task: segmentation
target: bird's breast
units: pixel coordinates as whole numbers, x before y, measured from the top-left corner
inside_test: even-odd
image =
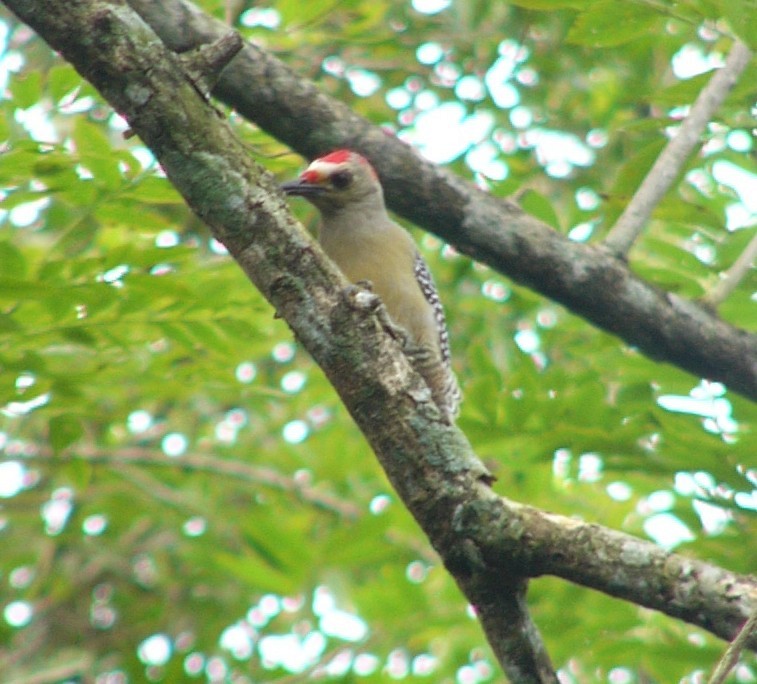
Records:
[[[415,342],[437,350],[439,344],[434,313],[424,296],[415,278],[414,265],[416,249],[411,237],[402,229],[398,227],[401,233],[392,235],[391,240],[382,239],[380,234],[360,234],[322,232],[320,240],[324,250],[350,281],[354,283],[364,280],[370,281],[376,294],[380,297],[393,321],[408,331]]]

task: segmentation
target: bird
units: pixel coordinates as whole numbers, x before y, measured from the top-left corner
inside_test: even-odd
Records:
[[[452,423],[458,414],[461,397],[459,386],[451,365],[450,345],[444,310],[430,271],[410,234],[390,218],[385,204],[382,186],[375,170],[363,155],[348,149],[338,149],[312,161],[296,180],[283,183],[281,188],[286,195],[303,197],[316,207],[320,214],[319,242],[325,252],[353,285],[368,281],[383,303],[392,323],[404,333],[403,350],[426,382],[445,422]]]

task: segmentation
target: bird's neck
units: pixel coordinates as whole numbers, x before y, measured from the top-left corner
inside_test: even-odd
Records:
[[[361,232],[369,232],[373,233],[380,232],[385,226],[391,222],[383,203],[366,202],[357,207],[334,208],[327,211],[321,211],[321,228],[322,234],[328,234],[335,238],[351,236]]]

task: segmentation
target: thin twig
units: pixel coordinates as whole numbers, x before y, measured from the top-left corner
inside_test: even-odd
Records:
[[[604,245],[618,257],[625,257],[646,224],[652,212],[678,176],[690,154],[697,145],[707,125],[749,62],[752,54],[745,44],[736,39],[723,67],[717,70],[694,102],[689,113],[661,153],[620,217],[605,239]]]
[[[147,494],[155,500],[163,504],[183,512],[195,515],[199,513],[197,503],[192,503],[185,492],[170,487],[148,473],[146,469],[123,463],[109,463],[118,473],[121,479],[131,483],[139,491]]]
[[[757,233],[755,233],[748,245],[729,269],[721,275],[720,279],[714,287],[702,299],[702,303],[714,310],[728,297],[750,270],[757,256]]]
[[[77,654],[67,659],[60,663],[41,668],[35,672],[28,672],[18,677],[6,681],[7,684],[51,684],[56,682],[67,681],[74,679],[79,680],[80,677],[86,678],[87,674],[91,669],[93,657],[88,653]]]
[[[361,514],[361,509],[354,504],[322,492],[308,485],[298,482],[295,478],[284,475],[270,467],[252,465],[241,461],[215,457],[197,453],[184,455],[179,458],[171,459],[161,452],[139,447],[130,447],[109,451],[102,451],[90,446],[80,447],[65,452],[64,458],[81,459],[89,462],[116,465],[145,465],[184,469],[201,472],[207,472],[234,478],[291,493],[303,500],[317,507],[350,519],[357,519]],[[27,458],[54,459],[53,451],[42,449]]]
[[[708,683],[709,684],[722,684],[730,672],[737,662],[739,657],[752,633],[757,629],[757,611],[755,611],[745,623],[731,643],[718,663]]]

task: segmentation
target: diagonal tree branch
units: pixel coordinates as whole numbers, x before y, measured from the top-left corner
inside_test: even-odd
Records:
[[[736,39],[723,67],[717,70],[695,101],[690,111],[673,135],[604,241],[604,245],[617,256],[625,257],[633,244],[643,230],[653,211],[678,177],[691,153],[699,143],[708,124],[740,77],[751,59],[751,53],[745,44]]]
[[[524,212],[511,201],[491,197],[471,184],[421,159],[412,149],[318,90],[314,84],[296,75],[280,61],[255,45],[248,43],[223,73],[214,94],[275,137],[310,159],[336,147],[349,146],[366,155],[380,174],[388,203],[394,211],[453,244],[458,250],[558,302],[595,325],[618,336],[654,360],[671,363],[700,377],[721,381],[733,390],[757,401],[757,336],[729,325],[698,304],[662,290],[635,276],[624,262],[614,257],[607,249],[573,242]],[[182,52],[218,38],[229,28],[203,13],[186,0],[127,0],[171,49]]]
[[[747,246],[728,270],[720,276],[722,277],[706,296],[702,298],[702,303],[711,308],[715,309],[729,296],[751,269],[753,264],[757,258],[757,234],[756,232]]]
[[[755,611],[745,623],[737,635],[729,646],[721,659],[716,666],[710,679],[707,684],[723,684],[726,680],[730,672],[736,664],[750,637],[757,632],[757,611]]]
[[[537,684],[556,683],[556,676],[540,637],[525,609],[525,581],[519,573],[505,590],[480,579],[483,574],[445,546],[429,526],[439,526],[441,513],[449,521],[452,507],[478,482],[491,478],[460,431],[441,420],[425,384],[402,353],[397,341],[383,330],[376,314],[379,299],[351,287],[303,228],[291,216],[272,177],[253,162],[227,122],[220,119],[198,91],[193,78],[187,77],[178,58],[170,53],[139,16],[120,0],[71,0],[63,5],[52,0],[8,0],[5,4],[67,58],[125,118],[134,132],[147,144],[176,188],[291,327],[331,380],[376,453],[392,483],[412,513],[429,532],[447,567],[455,567],[458,585],[476,608],[498,661],[513,681]]]
[[[510,677],[519,682],[556,682],[542,643],[523,606],[525,578],[550,573],[659,610],[701,626],[724,638],[731,638],[757,605],[757,582],[662,550],[652,544],[603,528],[544,513],[499,497],[490,490],[488,473],[457,428],[440,423],[425,386],[401,352],[395,340],[380,327],[372,298],[356,295],[300,225],[292,219],[271,177],[254,163],[226,123],[218,118],[185,76],[178,61],[129,9],[115,0],[72,0],[64,5],[53,0],[5,0],[7,5],[66,57],[113,104],[156,155],[167,174],[196,213],[208,223],[250,279],[273,304],[326,373],[381,462],[393,486],[422,528],[478,614],[494,652]]]

